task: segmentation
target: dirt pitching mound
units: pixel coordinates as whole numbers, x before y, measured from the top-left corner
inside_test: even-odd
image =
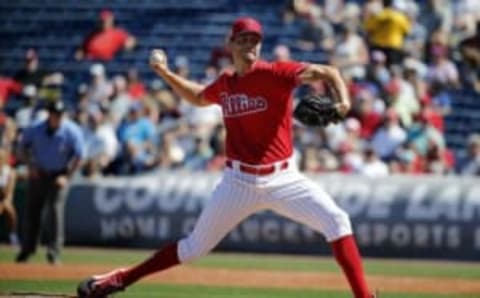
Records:
[[[148,277],[143,282],[148,283],[215,286],[230,287],[263,288],[317,289],[330,290],[345,290],[349,288],[343,276],[335,273],[299,272],[251,270],[223,269],[215,268],[208,269],[189,266],[183,266]],[[480,294],[480,285],[479,281],[450,278],[435,278],[379,276],[372,275],[367,278],[372,288],[385,292],[430,293],[447,294]],[[102,265],[85,265],[71,264],[56,266],[51,266],[44,264],[0,264],[0,275],[2,280],[68,280],[79,281],[91,275],[110,271],[113,267]],[[36,296],[34,297],[65,297],[65,296]]]

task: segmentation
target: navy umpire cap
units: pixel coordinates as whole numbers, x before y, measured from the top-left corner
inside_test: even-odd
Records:
[[[57,113],[62,113],[65,111],[65,107],[64,103],[60,100],[56,100],[58,101],[50,102],[47,105],[47,111]]]

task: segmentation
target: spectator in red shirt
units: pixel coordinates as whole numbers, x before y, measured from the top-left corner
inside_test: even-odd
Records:
[[[126,31],[115,26],[114,19],[114,14],[108,10],[104,10],[100,13],[99,18],[100,22],[98,28],[88,35],[84,41],[82,46],[75,54],[76,60],[81,60],[85,58],[96,60],[108,61],[113,59],[116,54],[123,49],[130,50],[136,45],[136,39]]]
[[[373,104],[373,100],[369,99],[363,99],[360,104],[358,112],[358,118],[360,122],[361,126],[360,135],[362,138],[369,139],[372,137],[376,130],[381,124],[382,120],[382,116],[375,110]]]
[[[454,161],[452,157],[452,153],[445,148],[440,148],[435,142],[430,142],[428,145],[428,149],[425,158],[426,161],[424,171],[425,173],[441,175],[449,173],[452,170]]]
[[[438,111],[432,104],[426,96],[422,101],[422,108],[421,112],[426,121],[440,132],[444,133],[444,120],[442,115]]]
[[[141,99],[146,96],[146,89],[144,83],[140,80],[137,69],[136,68],[132,68],[128,70],[127,76],[128,88],[128,92],[133,99]]]
[[[22,85],[11,78],[5,77],[0,76],[0,109],[4,106],[10,96],[14,94],[20,94],[20,93],[22,89]]]

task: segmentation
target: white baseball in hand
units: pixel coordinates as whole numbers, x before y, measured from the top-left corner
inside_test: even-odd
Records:
[[[162,50],[157,49],[152,51],[150,55],[150,64],[154,64],[158,65],[159,64],[164,65],[166,62],[166,55],[164,51]]]

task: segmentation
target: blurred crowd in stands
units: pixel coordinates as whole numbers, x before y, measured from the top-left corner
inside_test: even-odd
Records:
[[[470,88],[480,93],[480,0],[449,1],[445,0],[414,1],[410,0],[372,0],[363,2],[299,0],[289,0],[278,14],[286,27],[293,23],[301,24],[302,29],[295,44],[279,44],[271,55],[277,60],[289,60],[291,50],[328,52],[330,64],[338,67],[349,87],[354,108],[344,122],[324,129],[317,129],[294,125],[296,153],[301,170],[312,173],[332,172],[355,173],[375,177],[393,174],[453,174],[480,175],[480,133],[474,132],[465,138],[467,152],[463,155],[456,155],[446,147],[444,117],[452,111],[452,100],[449,89]],[[113,12],[105,10],[99,14],[99,26],[88,35],[71,60],[91,60],[90,74],[91,79],[78,86],[74,105],[66,114],[82,128],[86,153],[81,173],[92,178],[101,175],[130,175],[158,169],[187,169],[195,171],[215,171],[224,168],[224,144],[225,134],[220,107],[197,108],[188,105],[160,80],[144,81],[136,69],[125,66],[125,72],[111,76],[102,62],[114,59],[118,51],[130,51],[139,41],[124,29],[116,27]],[[10,115],[0,113],[1,145],[11,151],[10,164],[21,165],[15,158],[15,147],[25,128],[46,119],[45,102],[59,100],[64,77],[60,72],[44,69],[34,48],[25,54],[25,65],[12,78],[0,77],[0,106],[13,97],[22,99],[22,106]],[[232,66],[227,47],[212,45],[212,56],[200,81],[208,85],[219,73]],[[170,63],[177,73],[190,78],[188,56],[171,57]],[[323,84],[316,84],[298,92],[323,93],[330,89]]]

